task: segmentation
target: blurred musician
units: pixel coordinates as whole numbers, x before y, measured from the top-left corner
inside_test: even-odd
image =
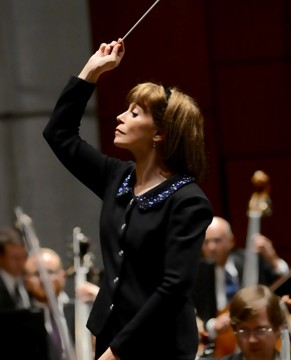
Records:
[[[7,227],[0,229],[0,311],[26,308],[30,306],[29,298],[24,286],[22,278],[25,263],[27,256],[26,250],[20,235],[16,229]]]
[[[219,359],[225,360],[286,360],[290,359],[290,340],[287,328],[285,313],[282,309],[280,302],[280,298],[265,285],[252,285],[241,289],[234,295],[229,308],[232,328],[237,341],[238,347],[237,351]]]
[[[235,238],[230,225],[226,220],[220,217],[215,217],[207,230],[205,240],[202,248],[203,260],[201,260],[200,270],[198,276],[196,298],[197,313],[205,323],[209,338],[209,342],[215,341],[220,333],[224,332],[229,328],[230,322],[228,307],[230,301],[236,292],[241,288],[242,282],[242,276],[245,258],[245,254],[244,249],[235,249]],[[287,263],[278,256],[270,240],[258,233],[254,238],[254,242],[259,256],[259,284],[271,285],[278,277],[288,272],[289,268]]]
[[[54,314],[51,310],[47,293],[40,277],[39,265],[37,260],[40,258],[42,260],[42,264],[50,278],[52,287],[56,297],[61,316],[66,320],[63,322],[64,328],[70,338],[74,339],[74,305],[64,290],[66,281],[66,273],[63,267],[60,256],[53,250],[48,248],[41,248],[38,255],[38,259],[34,254],[29,256],[25,264],[25,271],[24,276],[25,284],[30,296],[32,305],[43,309],[45,317],[45,326],[48,334],[48,338],[50,355],[50,360],[63,360],[64,345],[62,342],[61,337]]]

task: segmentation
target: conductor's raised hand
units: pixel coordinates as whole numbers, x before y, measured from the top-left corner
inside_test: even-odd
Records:
[[[90,82],[96,83],[100,75],[105,72],[113,69],[119,65],[124,55],[125,51],[124,42],[120,39],[117,41],[113,41],[110,43],[102,43],[97,51],[90,58],[87,63],[79,74],[79,78],[83,79]]]

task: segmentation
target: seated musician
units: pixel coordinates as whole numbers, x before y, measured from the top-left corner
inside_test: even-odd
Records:
[[[235,238],[230,225],[225,219],[219,217],[215,217],[206,232],[206,235],[202,250],[203,256],[197,281],[197,292],[194,294],[198,316],[200,316],[204,322],[209,336],[209,342],[215,342],[223,332],[228,329],[231,334],[229,314],[227,310],[229,302],[233,296],[242,287],[242,278],[244,262],[244,249],[235,249]],[[259,255],[259,284],[270,285],[280,276],[288,272],[289,268],[286,262],[280,258],[273,247],[272,242],[264,236],[258,234],[254,239]],[[226,353],[230,353],[235,345],[235,339],[233,343],[229,342],[223,344],[230,345]],[[217,352],[218,356],[223,355]]]
[[[30,304],[28,295],[23,284],[22,276],[24,269],[24,265],[27,257],[27,253],[19,232],[15,229],[11,227],[0,228],[0,311],[12,310],[15,309],[28,308]]]
[[[66,273],[63,267],[60,256],[53,250],[48,248],[41,248],[38,254],[29,256],[25,264],[25,268],[24,279],[27,290],[30,296],[32,305],[37,307],[41,307],[44,311],[45,319],[45,325],[48,335],[49,348],[50,352],[49,356],[50,360],[59,360],[63,359],[63,353],[65,348],[63,338],[61,334],[64,333],[67,338],[74,339],[74,331],[75,327],[74,322],[74,305],[64,290],[66,281]],[[61,319],[57,319],[55,313],[51,307],[50,295],[40,275],[42,267],[46,272],[50,283],[49,285],[53,292],[54,297],[53,299],[58,307],[60,312]],[[63,324],[61,331],[58,325],[59,321]],[[41,268],[39,265],[39,261],[41,261]]]
[[[228,360],[269,360],[290,359],[290,341],[289,334],[286,323],[286,317],[280,304],[280,297],[270,290],[267,286],[261,285],[252,285],[239,290],[234,296],[229,307],[231,323],[238,345],[237,351],[219,359]]]

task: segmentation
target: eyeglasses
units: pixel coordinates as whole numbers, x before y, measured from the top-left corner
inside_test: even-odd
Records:
[[[246,329],[240,329],[235,331],[235,334],[239,337],[244,339],[248,339],[250,337],[251,333],[255,338],[260,339],[264,337],[267,334],[273,331],[273,328],[269,327],[260,327],[252,330]]]
[[[34,278],[38,278],[40,277],[40,273],[37,271],[38,272],[30,273],[29,273],[24,274],[28,277]],[[46,270],[46,273],[51,276],[53,276],[57,274],[59,270]]]

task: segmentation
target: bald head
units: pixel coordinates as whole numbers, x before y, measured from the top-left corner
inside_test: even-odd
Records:
[[[228,256],[234,246],[234,236],[232,232],[230,224],[224,219],[220,217],[214,217],[212,222],[207,229],[202,249],[203,256],[207,259],[212,260],[219,266],[224,266]]]
[[[65,272],[63,268],[61,259],[59,255],[53,250],[48,248],[41,248],[37,255],[33,255],[29,256],[25,264],[25,274],[24,278],[27,289],[31,296],[42,302],[47,302],[47,297],[46,292],[39,275],[40,273],[40,266],[46,270],[52,285],[54,291],[57,296],[65,285]]]

